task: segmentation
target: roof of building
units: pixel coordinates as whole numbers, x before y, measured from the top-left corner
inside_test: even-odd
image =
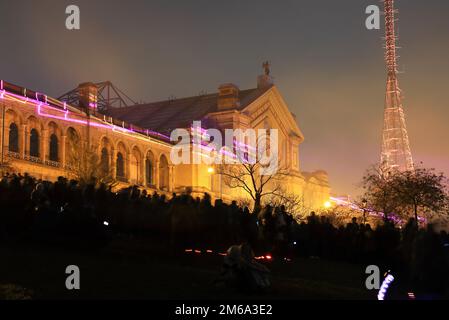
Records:
[[[198,121],[203,119],[207,114],[219,111],[217,105],[218,97],[218,93],[168,100],[145,104],[141,104],[122,108],[115,108],[107,111],[107,115],[119,120],[127,122],[143,128],[165,133],[177,128],[187,128],[191,126],[193,121]],[[271,87],[258,88],[245,90],[239,92],[240,107],[237,110],[242,110],[270,89]]]

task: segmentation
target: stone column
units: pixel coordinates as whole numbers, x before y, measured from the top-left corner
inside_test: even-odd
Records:
[[[62,168],[65,168],[66,164],[66,140],[67,136],[66,135],[62,135],[61,140],[62,147],[61,150],[61,155],[60,164]]]
[[[44,164],[48,157],[47,152],[49,143],[48,138],[48,131],[47,129],[43,129],[42,132],[40,144],[40,157]]]
[[[140,162],[140,174],[139,181],[141,185],[146,186],[146,171],[145,164],[146,162],[144,157],[141,157]]]
[[[21,137],[22,139],[20,149],[21,158],[24,159],[25,155],[29,154],[29,151],[27,141],[29,140],[28,136],[27,127],[26,123],[21,125],[22,132]]]
[[[117,176],[116,175],[117,170],[116,169],[116,165],[117,153],[115,149],[111,149],[111,159],[110,164],[111,162],[111,168],[110,166],[112,178],[113,179],[115,180]]]
[[[294,167],[293,155],[294,153],[293,147],[293,143],[291,142],[290,141],[288,145],[289,147],[289,169],[293,169]]]
[[[9,149],[9,145],[10,129],[5,122],[4,134],[3,143],[3,150],[5,157],[8,153]]]
[[[131,154],[129,154],[127,153],[124,160],[125,160],[125,165],[124,163],[125,169],[125,176],[127,181],[130,182],[131,174],[130,176],[131,162]]]
[[[171,193],[174,189],[174,165],[169,165],[169,185],[168,189]]]
[[[159,172],[160,170],[159,165],[160,161],[159,160],[155,160],[154,163],[155,168],[154,169],[154,182],[156,189],[160,189]]]

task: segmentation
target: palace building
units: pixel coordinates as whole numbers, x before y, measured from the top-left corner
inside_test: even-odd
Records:
[[[74,146],[82,150],[80,158],[91,151],[97,154],[102,170],[110,173],[111,179],[117,183],[117,188],[135,185],[151,193],[155,191],[169,195],[188,191],[199,197],[207,192],[215,199],[221,198],[227,201],[249,198],[243,191],[227,187],[218,171],[205,164],[188,164],[172,165],[169,155],[174,144],[170,141],[170,131],[180,128],[191,129],[193,121],[199,121],[207,127],[226,129],[278,129],[279,143],[279,160],[283,168],[287,168],[288,174],[283,181],[285,191],[300,196],[308,209],[315,210],[321,207],[329,198],[330,189],[327,174],[323,171],[308,173],[301,171],[300,146],[304,138],[294,115],[290,111],[268,72],[257,78],[257,88],[242,91],[235,84],[222,84],[217,93],[145,104],[136,104],[113,108],[100,108],[98,86],[92,83],[84,83],[71,93],[70,99],[55,99],[43,94],[2,81],[0,85],[0,102],[2,107],[1,158],[3,166],[20,173],[27,173],[40,179],[55,180],[60,176],[70,177],[73,172],[73,161],[72,156]]]

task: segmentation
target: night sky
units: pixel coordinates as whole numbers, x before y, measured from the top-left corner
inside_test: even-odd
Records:
[[[100,0],[79,1],[43,0],[0,0],[0,37],[2,41],[0,56],[0,78],[56,97],[77,86],[80,82],[110,80],[137,101],[152,101],[165,99],[172,95],[178,97],[197,95],[200,91],[215,92],[221,83],[233,82],[243,89],[256,87],[256,76],[262,72],[261,63],[270,59],[276,84],[297,118],[306,139],[300,150],[303,171],[325,169],[329,174],[333,192],[339,195],[349,193],[355,195],[361,191],[357,186],[365,169],[379,160],[380,154],[386,74],[383,58],[382,39],[384,29],[369,31],[364,27],[366,6],[380,3],[376,0],[295,0],[289,1],[237,0],[122,1]],[[404,93],[404,104],[414,160],[449,174],[449,37],[449,0],[398,0],[395,5],[399,9],[400,61],[400,85]],[[65,27],[65,7],[71,4],[79,5],[81,12],[81,31],[68,31]]]

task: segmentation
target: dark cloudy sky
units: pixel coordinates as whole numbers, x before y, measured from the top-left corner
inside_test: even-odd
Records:
[[[136,100],[150,101],[164,99],[172,95],[179,97],[195,95],[201,91],[214,92],[220,83],[233,82],[243,89],[255,87],[262,60],[270,60],[275,81],[298,120],[306,139],[300,150],[303,170],[326,169],[329,173],[333,190],[336,194],[357,193],[357,185],[365,169],[379,159],[384,100],[385,80],[381,31],[369,31],[364,28],[365,8],[370,4],[379,4],[378,0],[279,0],[275,1],[253,0],[161,0],[157,1],[131,0],[124,1],[102,0],[0,0],[0,78],[56,97],[82,82],[110,80]],[[404,104],[414,160],[449,173],[449,28],[449,0],[398,0],[396,5],[400,11],[401,74],[400,83],[405,95]],[[65,6],[76,3],[81,9],[81,31],[65,30]]]

